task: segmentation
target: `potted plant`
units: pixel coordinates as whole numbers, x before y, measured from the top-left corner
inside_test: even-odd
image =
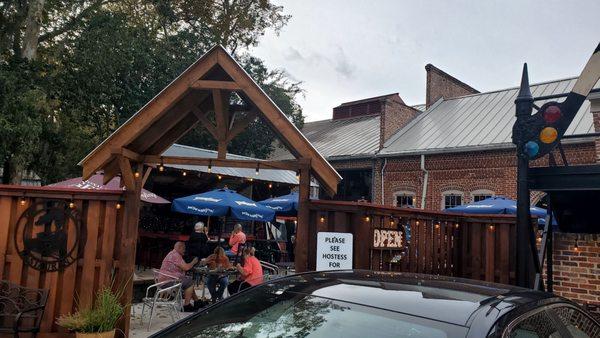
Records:
[[[81,309],[74,313],[60,316],[57,320],[57,324],[75,333],[77,338],[114,338],[117,321],[121,318],[124,312],[125,306],[121,304],[119,300],[123,292],[113,292],[111,287],[104,287],[97,292],[95,301],[93,307]]]

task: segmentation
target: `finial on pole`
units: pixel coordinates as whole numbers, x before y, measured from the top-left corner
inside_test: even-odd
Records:
[[[520,89],[517,98],[517,100],[532,100],[532,95],[530,89],[528,74],[528,72],[527,63],[524,63],[522,74]]]

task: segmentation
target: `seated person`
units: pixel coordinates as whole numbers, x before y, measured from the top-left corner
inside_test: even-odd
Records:
[[[186,276],[185,272],[189,270],[198,262],[198,258],[194,258],[190,263],[185,263],[183,256],[185,252],[185,243],[180,241],[175,243],[173,250],[169,252],[162,262],[160,271],[167,275],[159,276],[159,282],[171,280],[168,276],[172,276],[178,279],[182,284],[182,289],[184,293],[184,312],[192,312],[197,309],[191,304],[191,299],[194,299],[194,303],[199,305],[198,298],[194,292],[193,281],[190,277]]]
[[[242,225],[238,222],[234,227],[234,228],[229,239],[230,250],[226,250],[226,255],[229,257],[233,257],[237,256],[239,248],[239,246],[245,244],[246,242],[246,236],[243,232],[242,229]]]
[[[197,222],[194,228],[194,232],[191,234],[186,247],[187,249],[186,253],[189,258],[197,257],[200,259],[205,258],[209,255],[208,238],[207,233],[208,229],[203,222]]]
[[[263,282],[263,272],[262,267],[259,261],[255,256],[255,248],[245,248],[243,254],[244,252],[244,264],[243,266],[238,263],[236,267],[240,273],[240,278],[229,285],[228,288],[229,294],[232,295],[238,292],[248,288],[259,284]]]
[[[207,278],[207,287],[208,287],[212,303],[222,299],[224,291],[228,284],[228,276],[226,275],[209,274]],[[207,264],[209,269],[212,270],[218,269],[223,270],[231,268],[231,265],[228,258],[225,254],[224,248],[218,246],[214,249],[214,253],[209,256],[201,261],[202,264]]]

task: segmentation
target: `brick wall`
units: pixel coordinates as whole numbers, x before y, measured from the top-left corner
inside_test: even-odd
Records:
[[[554,284],[553,291],[557,294],[577,302],[600,315],[600,236],[597,234],[580,234],[556,233],[554,237],[554,266],[553,264]],[[577,248],[574,246],[577,242]]]
[[[420,112],[420,111],[405,104],[402,100],[394,99],[389,99],[384,103],[384,107],[381,113],[380,126],[380,149],[382,148],[385,142],[399,130],[405,126],[417,116]]]
[[[447,99],[471,94],[480,93],[477,90],[430,64],[425,66],[426,72],[426,107],[427,107],[436,102],[441,96]]]
[[[510,198],[516,198],[516,158],[514,150],[498,150],[496,151],[487,151],[426,155],[425,160],[425,168],[429,173],[425,205],[426,209],[438,210],[442,209],[442,196],[444,192],[451,190],[461,192],[464,203],[472,202],[472,192],[487,190],[492,191],[496,195],[506,196]],[[406,156],[388,159],[384,175],[384,205],[394,205],[394,194],[399,191],[414,192],[416,207],[421,207],[422,189],[424,173],[420,168],[420,156]],[[569,164],[585,164],[594,163],[596,159],[595,147],[593,143],[565,145],[565,151]],[[380,175],[377,171],[374,176],[376,186],[374,200],[381,203]],[[546,166],[548,157],[533,161],[532,166]],[[561,157],[556,154],[557,164],[562,165]],[[381,163],[375,167],[380,171]],[[533,193],[534,197],[539,197],[539,193]]]

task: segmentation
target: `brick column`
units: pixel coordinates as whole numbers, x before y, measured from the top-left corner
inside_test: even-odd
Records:
[[[591,104],[590,111],[592,113],[595,132],[600,132],[600,92],[596,92],[598,93],[593,93],[588,96],[588,100],[589,100]],[[600,164],[600,137],[597,137],[595,142],[596,154],[596,159]]]

